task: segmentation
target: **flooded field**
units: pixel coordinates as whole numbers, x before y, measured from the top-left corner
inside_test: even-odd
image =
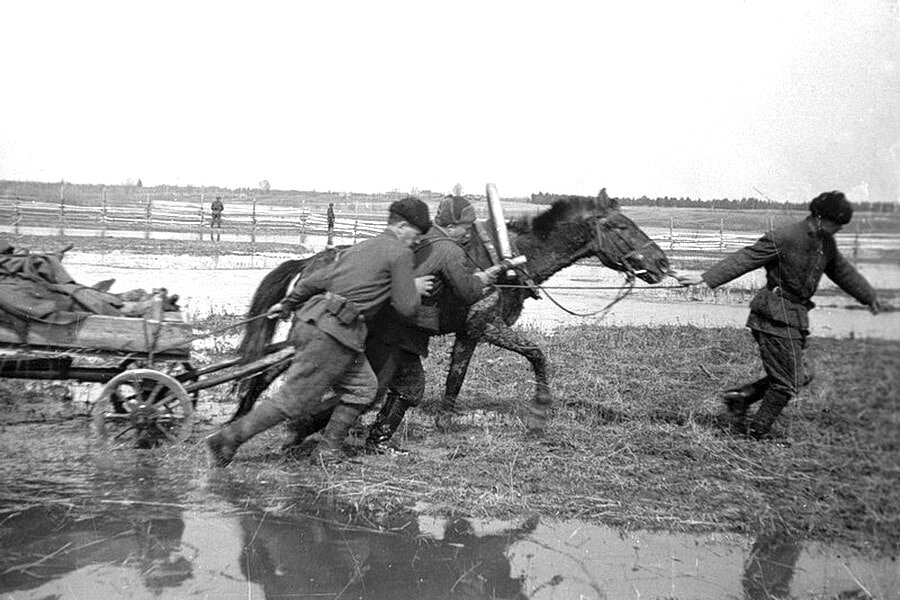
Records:
[[[702,294],[679,288],[672,278],[655,287],[639,282],[630,296],[598,315],[594,315],[614,300],[624,282],[622,275],[599,266],[575,265],[562,271],[545,283],[544,300],[527,300],[518,325],[546,329],[575,324],[601,322],[611,325],[655,326],[669,324],[687,324],[699,327],[743,327],[747,316],[747,295],[732,295],[730,290],[755,288],[764,284],[763,271],[753,272],[725,286],[715,294]],[[167,287],[171,293],[179,294],[185,314],[201,317],[218,313],[243,314],[255,289],[266,273],[284,260],[296,257],[288,255],[252,255],[209,257],[80,253],[73,251],[67,254],[64,264],[77,281],[88,284],[112,277],[116,278],[114,293],[137,288]],[[900,312],[886,313],[873,317],[823,277],[819,296],[814,298],[820,307],[811,313],[812,335],[827,337],[865,337],[900,340]],[[890,299],[900,293],[900,265],[881,263],[862,263],[859,270]],[[553,302],[551,298],[570,311],[588,316],[574,316]]]
[[[684,598],[727,599],[900,598],[900,571],[895,557],[867,558],[840,546],[801,543],[779,535],[755,539],[733,534],[691,535],[644,531],[623,531],[583,522],[523,517],[509,521],[423,516],[415,507],[386,514],[340,504],[325,490],[315,492],[302,486],[307,464],[289,464],[297,483],[292,493],[272,495],[264,476],[250,479],[207,467],[202,445],[195,443],[159,450],[108,449],[88,435],[84,419],[54,423],[5,425],[0,441],[0,481],[0,597],[11,600],[106,598],[155,599],[203,598],[218,599],[348,598],[385,599],[523,599]]]

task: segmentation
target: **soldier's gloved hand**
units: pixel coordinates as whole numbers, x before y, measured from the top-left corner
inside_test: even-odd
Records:
[[[266,314],[268,319],[279,319],[283,320],[287,319],[291,314],[283,304],[279,302],[271,306],[268,310]]]
[[[433,290],[435,283],[435,276],[429,275],[415,278],[416,290],[420,296],[426,296]]]

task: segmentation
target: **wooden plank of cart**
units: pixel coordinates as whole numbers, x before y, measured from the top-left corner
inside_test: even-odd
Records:
[[[191,434],[199,391],[256,374],[290,357],[294,350],[284,344],[273,345],[263,358],[245,365],[237,357],[198,369],[191,364],[191,342],[198,337],[180,312],[156,312],[156,318],[119,317],[87,315],[73,323],[63,325],[38,322],[30,322],[25,331],[17,331],[0,321],[0,377],[14,379],[64,380],[104,384],[91,408],[92,429],[100,438],[119,444],[132,444],[137,447],[152,447],[164,442],[182,442]]]

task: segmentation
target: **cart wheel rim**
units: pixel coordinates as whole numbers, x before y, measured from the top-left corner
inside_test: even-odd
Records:
[[[152,369],[132,369],[119,374],[104,385],[94,409],[93,426],[99,437],[116,442],[132,441],[139,447],[150,447],[169,442],[175,443],[182,442],[191,435],[194,416],[193,403],[181,383],[169,375]]]

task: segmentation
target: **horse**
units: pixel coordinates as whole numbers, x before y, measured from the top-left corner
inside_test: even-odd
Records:
[[[527,285],[506,284],[500,279],[494,290],[469,308],[449,298],[439,301],[440,331],[433,335],[455,334],[450,365],[436,419],[436,426],[443,431],[450,426],[458,396],[477,343],[484,342],[518,353],[529,361],[534,372],[535,388],[526,422],[527,431],[539,435],[544,429],[551,400],[547,360],[540,346],[512,326],[520,316],[526,297],[537,297],[536,288],[554,274],[583,258],[596,257],[606,267],[626,274],[630,284],[636,277],[650,284],[660,283],[671,271],[666,254],[633,221],[620,212],[618,202],[606,195],[604,190],[598,197],[562,196],[540,214],[512,219],[506,224],[512,245],[527,261],[519,268]],[[288,284],[300,275],[335,261],[339,249],[330,248],[307,258],[285,261],[264,277],[254,293],[247,315],[248,319],[238,352],[247,363],[268,353],[277,323],[271,320],[258,318],[285,295]],[[290,364],[289,358],[263,373],[241,382],[238,387],[239,404],[232,421],[247,413],[261,394]],[[465,247],[470,258],[480,270],[491,265],[490,255],[484,245],[476,243]]]

